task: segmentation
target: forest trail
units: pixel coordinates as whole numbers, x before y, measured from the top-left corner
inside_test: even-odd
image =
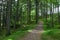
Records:
[[[41,21],[36,25],[38,26],[34,29],[29,31],[29,33],[22,39],[17,39],[20,40],[41,40],[41,35],[43,31],[43,22]]]

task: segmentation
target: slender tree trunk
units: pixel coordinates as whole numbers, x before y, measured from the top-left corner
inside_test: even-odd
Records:
[[[51,23],[50,22],[51,26],[52,28],[53,26],[53,16],[52,7],[52,3],[50,3],[50,11]],[[52,2],[51,0],[49,1]]]
[[[19,12],[20,10],[20,24],[22,27],[23,22],[22,24],[22,17],[23,19],[22,14],[22,7],[21,5]]]
[[[6,7],[5,9],[6,5],[6,4],[1,5],[3,6],[3,28],[5,28],[6,20]],[[4,2],[6,2],[5,0]],[[4,0],[2,0],[2,1],[3,1]]]
[[[15,17],[15,21],[14,26],[15,24],[14,28],[15,30],[18,26],[17,27],[18,23],[18,14],[19,4],[19,0],[17,0],[16,4],[16,8]]]
[[[46,23],[48,29],[49,24],[48,23],[47,17],[48,13],[48,6],[47,8],[48,1],[45,1],[45,11]]]
[[[2,5],[0,5],[1,6],[0,11],[0,34],[2,34],[1,31],[2,33],[1,22],[1,18],[2,14],[1,16],[2,12]],[[3,0],[1,0],[1,1],[2,1]]]
[[[56,0],[58,9],[58,22],[60,25],[60,16],[59,9],[59,5],[58,0]]]
[[[35,0],[36,10],[36,23],[38,23],[39,13],[39,4],[38,0]]]
[[[27,10],[28,22],[29,24],[31,21],[31,0],[27,0]]]
[[[6,21],[7,33],[6,35],[10,35],[10,20],[11,8],[11,0],[7,0],[7,4],[6,15]]]
[[[16,9],[16,4],[15,0],[14,1],[14,30],[16,27],[16,10],[15,7]]]

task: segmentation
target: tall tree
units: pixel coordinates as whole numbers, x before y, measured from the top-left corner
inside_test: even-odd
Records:
[[[13,0],[7,0],[7,4],[6,13],[6,21],[7,33],[6,35],[10,35],[11,34],[10,31],[11,27],[10,29],[10,19],[11,9],[11,5],[12,7],[11,2]]]
[[[18,20],[18,14],[19,4],[19,0],[18,0],[16,1],[15,2],[16,9],[15,14],[15,21],[14,26],[15,24],[14,28],[17,28]]]
[[[60,18],[59,7],[59,0],[56,0],[57,5],[58,9],[57,8],[58,12],[58,22],[60,25]]]
[[[6,0],[3,1],[3,0],[2,1],[3,10],[2,8],[3,16],[3,28],[7,27],[6,26]],[[5,1],[5,5],[4,3]]]
[[[52,3],[51,4],[52,0],[50,0],[50,13],[51,25],[53,28],[53,13],[52,8],[53,4]]]
[[[36,23],[38,23],[39,13],[39,4],[38,0],[35,0],[36,12]]]
[[[27,10],[28,22],[29,24],[31,21],[31,0],[27,0]]]
[[[2,28],[1,23],[1,18],[2,14],[1,16],[2,12],[2,4],[0,2],[0,7],[1,5],[0,10],[0,36],[1,34],[2,29],[1,26]],[[1,1],[3,0],[0,0]]]

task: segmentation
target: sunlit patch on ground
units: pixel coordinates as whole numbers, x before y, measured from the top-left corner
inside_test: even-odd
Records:
[[[13,39],[9,39],[7,40],[11,40]]]
[[[32,32],[32,30],[27,30],[28,32]]]

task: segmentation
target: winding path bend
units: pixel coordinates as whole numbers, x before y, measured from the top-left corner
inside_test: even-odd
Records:
[[[22,39],[18,39],[21,40],[41,40],[41,35],[43,31],[43,23],[44,22],[40,21],[35,29],[29,31],[29,33]]]

